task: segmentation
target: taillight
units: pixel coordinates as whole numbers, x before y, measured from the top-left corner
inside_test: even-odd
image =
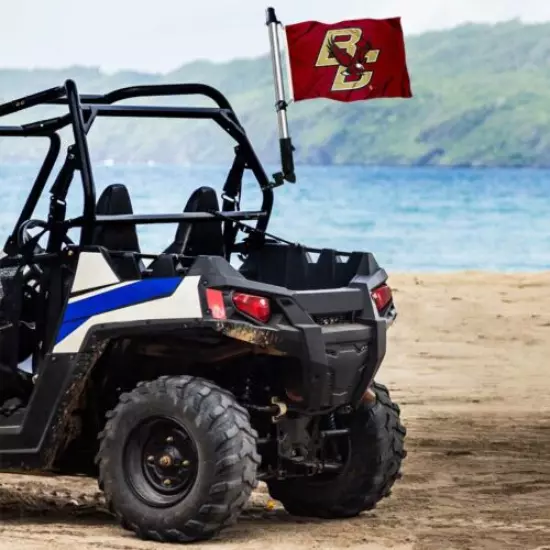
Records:
[[[271,318],[271,310],[269,300],[263,297],[247,294],[235,292],[232,297],[235,307],[241,312],[248,315],[261,322],[265,323]]]
[[[219,290],[207,288],[206,291],[206,299],[208,308],[211,314],[214,319],[226,319],[226,313],[223,295],[223,293]]]
[[[388,305],[392,299],[392,290],[388,285],[384,284],[374,289],[371,293],[372,297],[379,312],[382,312]]]

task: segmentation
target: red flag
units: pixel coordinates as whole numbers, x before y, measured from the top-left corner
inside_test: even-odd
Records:
[[[408,98],[412,96],[406,60],[404,39],[400,17],[380,20],[370,19],[344,21],[334,24],[326,24],[315,21],[310,21],[285,26],[293,95],[295,101],[322,97],[345,102],[368,99],[397,97]]]

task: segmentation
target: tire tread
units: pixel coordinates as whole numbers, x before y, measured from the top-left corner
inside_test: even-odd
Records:
[[[371,421],[376,417],[372,411],[364,428],[366,445],[376,442],[381,451],[376,458],[376,470],[374,474],[366,468],[358,479],[352,480],[346,479],[348,491],[343,493],[328,490],[320,495],[318,491],[314,496],[308,493],[308,485],[295,481],[291,483],[285,481],[267,482],[272,497],[280,501],[290,514],[298,516],[316,517],[326,519],[354,517],[364,511],[374,509],[379,502],[391,494],[391,490],[396,481],[402,477],[401,465],[407,454],[404,445],[406,430],[400,419],[400,407],[392,401],[387,387],[375,382],[373,388],[377,396],[377,404],[381,404],[381,409],[378,413],[381,417],[378,423]],[[368,449],[362,448],[363,453]]]
[[[196,411],[195,424],[200,428],[206,428],[223,442],[216,447],[217,459],[215,481],[195,515],[176,528],[148,528],[124,516],[113,504],[111,494],[106,490],[105,497],[108,505],[124,528],[135,532],[140,538],[162,542],[189,542],[211,538],[224,528],[234,523],[244,507],[250,495],[257,485],[256,474],[261,459],[257,451],[257,432],[251,428],[249,413],[238,404],[234,396],[227,391],[204,379],[187,376],[162,377],[153,381],[140,383],[132,392],[122,394],[116,407],[106,415],[107,421],[99,437],[100,445],[96,461],[99,467],[99,488],[105,492],[107,486],[105,482],[109,462],[110,444],[116,437],[117,418],[123,414],[128,406],[145,401],[152,395],[181,402],[182,408],[191,407]],[[227,420],[231,421],[233,427],[227,428]]]

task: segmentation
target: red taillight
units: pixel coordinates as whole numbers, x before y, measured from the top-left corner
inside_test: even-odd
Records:
[[[372,297],[379,312],[383,311],[386,307],[392,300],[392,290],[388,285],[384,284],[371,292]]]
[[[226,319],[226,313],[223,294],[220,290],[210,289],[209,287],[206,291],[206,298],[208,309],[210,310],[211,314],[214,319]]]
[[[271,315],[270,303],[267,298],[241,293],[237,292],[233,294],[233,302],[235,306],[239,311],[252,317],[264,323],[268,321]]]

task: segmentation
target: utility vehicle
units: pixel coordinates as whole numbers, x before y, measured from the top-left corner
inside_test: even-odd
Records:
[[[312,249],[274,237],[266,231],[280,177],[268,178],[228,100],[216,89],[200,84],[148,85],[119,89],[103,95],[80,95],[74,80],[63,85],[0,105],[0,117],[37,106],[57,105],[62,115],[23,125],[0,126],[0,136],[48,139],[49,150],[4,249],[0,265],[1,302],[0,357],[0,471],[96,476],[109,506],[124,527],[149,540],[186,542],[210,538],[237,518],[258,481],[265,481],[273,498],[278,499],[290,514],[343,519],[373,508],[399,478],[406,432],[385,386],[373,382],[386,351],[386,331],[397,315],[387,277],[371,253]],[[97,117],[163,117],[213,120],[236,141],[235,156],[223,188],[221,209],[215,190],[205,186],[192,193],[182,213],[135,214],[125,185],[110,184],[97,200],[87,136]],[[136,230],[138,224],[174,224],[175,238],[153,254],[141,252]],[[186,107],[119,104],[130,98],[199,94],[211,99],[216,107]],[[243,174],[250,170],[262,190],[262,205],[258,211],[242,211],[239,206]],[[67,216],[66,199],[75,173],[80,174],[84,209],[76,218]],[[60,129],[72,128],[65,161],[54,171],[61,148]],[[38,200],[47,191],[50,195],[47,219],[34,218]],[[24,373],[17,365],[32,359],[32,372]],[[76,228],[80,233],[76,243],[67,235]],[[240,268],[230,264],[236,254],[242,258]]]

